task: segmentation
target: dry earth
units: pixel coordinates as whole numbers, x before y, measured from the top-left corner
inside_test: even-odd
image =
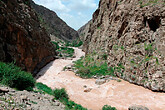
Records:
[[[54,89],[55,88],[65,88],[67,91],[69,95],[70,99],[83,106],[89,109],[96,110],[100,110],[103,106],[107,104],[115,107],[119,110],[127,110],[129,106],[134,105],[142,105],[147,107],[151,110],[164,110],[165,108],[165,93],[161,93],[153,92],[140,86],[135,85],[130,83],[123,80],[120,82],[113,80],[110,81],[101,85],[96,85],[95,83],[96,79],[84,79],[80,78],[70,71],[62,71],[65,66],[70,64],[74,61],[79,59],[80,57],[84,55],[84,53],[81,49],[75,48],[74,47],[75,51],[76,58],[72,59],[72,60],[58,59],[50,63],[46,66],[39,72],[37,82],[41,82],[45,84]],[[89,92],[84,92],[84,90],[89,90]]]

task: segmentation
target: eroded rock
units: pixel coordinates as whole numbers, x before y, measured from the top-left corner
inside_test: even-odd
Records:
[[[165,21],[165,13],[164,2],[160,0],[155,3],[151,2],[150,4],[148,0],[144,0],[140,3],[139,0],[128,0],[130,1],[124,0],[120,1],[116,0],[101,0],[99,4],[99,8],[95,12],[89,26],[88,33],[86,33],[84,37],[84,41],[83,50],[88,54],[95,52],[97,52],[97,55],[102,55],[102,53],[106,53],[107,57],[107,62],[110,67],[117,67],[118,69],[114,73],[119,77],[128,81],[132,83],[138,84],[155,91],[165,91],[165,75],[163,75],[165,72],[164,66],[165,64],[164,60],[165,58],[165,44],[164,46],[165,38],[165,31],[164,33],[165,27],[164,23]],[[93,56],[96,61],[98,57]]]
[[[40,26],[40,21],[39,23],[38,17],[31,7],[29,5],[29,0],[1,0],[0,3],[0,11],[1,9],[0,16],[0,61],[7,62],[9,62],[16,61],[16,65],[29,72],[31,72],[35,75],[39,70],[41,68],[46,65],[46,64],[52,60],[54,60],[55,51],[53,46],[50,41],[50,39],[44,28]]]

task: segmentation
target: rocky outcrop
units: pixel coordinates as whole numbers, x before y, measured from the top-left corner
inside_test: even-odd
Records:
[[[81,41],[85,41],[83,40],[87,38],[84,38],[88,35],[88,31],[91,23],[92,23],[92,20],[90,20],[90,21],[80,28],[78,31],[79,36]]]
[[[42,91],[38,92],[36,91],[40,91],[36,88],[35,87],[35,92],[29,92],[25,90],[23,91],[18,91],[14,89],[0,85],[0,110],[63,110],[65,109],[65,105],[64,105],[60,102],[59,101],[54,99],[54,96],[49,95],[41,92]],[[2,91],[4,92],[1,92]]]
[[[46,29],[49,34],[53,35],[55,35],[50,37],[57,37],[64,40],[69,41],[71,41],[77,39],[79,37],[77,31],[76,31],[67,25],[63,20],[59,18],[55,12],[48,9],[42,6],[36,4],[31,0],[30,0],[32,8],[36,11],[43,25]]]
[[[108,57],[107,59],[108,65],[115,68],[115,74],[119,77],[129,81],[129,82],[141,85],[154,91],[165,91],[165,43],[164,45],[165,39],[165,4],[164,0],[153,1],[143,0],[142,1],[136,0],[100,0],[99,7],[93,15],[92,23],[91,24],[86,37],[85,35],[84,49],[87,54],[94,52],[102,53],[106,53]]]
[[[46,32],[44,28],[41,27],[38,18],[36,14],[28,5],[29,5],[29,1],[27,0],[0,0],[0,61],[9,62],[15,61],[17,65],[21,67],[24,70],[36,74],[40,68],[47,64],[49,62],[54,59],[54,55],[55,55],[54,49],[51,43],[50,44],[50,39]]]

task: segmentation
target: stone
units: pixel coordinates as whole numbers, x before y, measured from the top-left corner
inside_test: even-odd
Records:
[[[140,105],[134,105],[132,106],[131,106],[127,109],[130,110],[150,110],[148,108]]]
[[[60,102],[55,102],[54,106],[55,105],[56,106],[60,106]]]
[[[85,85],[82,87],[87,88],[87,86]]]
[[[0,93],[8,93],[9,91],[10,90],[6,87],[0,87]]]
[[[91,88],[86,88],[85,87],[84,92],[89,92],[93,89]]]
[[[20,96],[20,97],[23,102],[28,100],[28,96],[24,95]]]
[[[96,79],[95,84],[100,85],[104,84],[105,82],[106,84],[106,80],[104,79]]]

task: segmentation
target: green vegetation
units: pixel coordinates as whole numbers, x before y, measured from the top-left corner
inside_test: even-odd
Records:
[[[58,100],[69,99],[68,94],[67,94],[65,89],[63,88],[61,89],[55,89],[53,92],[53,94],[56,100],[57,99]]]
[[[59,51],[58,49],[57,51],[66,55],[63,56],[68,57],[73,57],[74,53],[74,49],[72,48],[64,47],[60,47]]]
[[[64,99],[63,102],[66,106],[65,109],[66,110],[87,110],[87,109],[78,104],[77,104],[73,101],[69,101],[68,99]]]
[[[83,43],[83,42],[79,40],[75,40],[71,42],[66,42],[66,48],[68,46],[75,47],[79,47],[84,44]]]
[[[44,93],[46,93],[50,95],[53,95],[53,90],[49,87],[46,85],[42,83],[36,83],[35,86],[38,90],[38,92],[46,94]]]
[[[56,49],[59,49],[60,47],[57,42],[53,41],[52,42],[55,46]]]
[[[87,110],[87,109],[82,107],[81,105],[77,104],[73,101],[70,101],[67,93],[65,89],[64,88],[60,89],[58,89],[52,90],[51,88],[44,84],[40,83],[36,83],[36,85],[35,85],[38,90],[36,92],[44,93],[45,94],[46,93],[50,95],[53,95],[54,96],[56,100],[60,100],[66,107],[65,106],[65,110]]]
[[[144,6],[148,6],[152,4],[152,5],[156,5],[158,2],[158,0],[150,0],[146,3],[142,2],[144,1],[143,0],[139,1],[140,7],[141,8],[146,7]]]
[[[92,55],[88,55],[84,58],[82,57],[79,61],[78,59],[75,63],[74,61],[74,66],[77,70],[78,68],[77,74],[81,75],[80,76],[80,77],[85,78],[90,78],[94,76],[98,76],[107,75],[115,76],[114,73],[114,68],[110,67],[108,67],[108,63],[107,65],[106,60],[95,60],[93,59],[93,55],[91,54]],[[106,59],[107,56],[102,57],[105,59]]]
[[[112,107],[108,105],[104,105],[102,109],[103,110],[118,110],[114,107]]]
[[[15,88],[19,90],[33,90],[33,88],[35,85],[35,81],[32,75],[29,73],[23,71],[22,72],[20,68],[14,65],[14,63],[10,63],[8,64],[1,62],[0,63],[0,83],[1,83],[10,87]]]
[[[52,43],[53,43],[55,47],[57,52],[58,52],[60,57],[73,57],[74,53],[74,49],[72,48],[67,47],[69,46],[59,46],[58,42],[52,41]]]
[[[87,110],[87,109],[82,107],[81,105],[77,104],[73,101],[70,101],[67,93],[65,89],[63,88],[61,89],[55,89],[53,92],[53,96],[54,94],[55,99],[59,100],[63,103],[64,103],[66,107],[64,108],[67,110]]]

